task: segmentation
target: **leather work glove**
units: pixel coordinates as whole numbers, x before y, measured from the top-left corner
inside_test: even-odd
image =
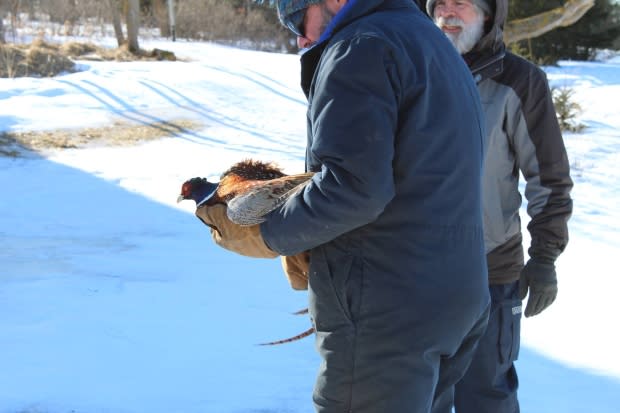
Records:
[[[554,263],[534,258],[531,257],[521,272],[519,283],[519,294],[521,301],[525,298],[529,291],[529,296],[524,314],[527,317],[534,316],[540,313],[552,304],[556,298],[558,292],[556,271]]]
[[[291,256],[282,256],[281,259],[282,266],[291,286],[295,290],[308,290],[309,262],[310,259],[309,252],[305,251],[304,252]]]
[[[195,215],[211,228],[211,235],[216,244],[223,248],[244,256],[259,258],[274,258],[280,255],[269,249],[262,238],[259,225],[243,226],[234,223],[227,217],[227,206],[220,204],[212,206],[202,206],[197,209]]]

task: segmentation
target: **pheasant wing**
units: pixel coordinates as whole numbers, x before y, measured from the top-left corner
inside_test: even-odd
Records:
[[[284,203],[289,198],[300,192],[309,182],[314,173],[304,173],[306,174],[290,175],[268,181],[256,183],[245,192],[228,201],[228,208],[227,212],[228,218],[236,224],[245,226],[258,224],[264,221],[264,216]]]

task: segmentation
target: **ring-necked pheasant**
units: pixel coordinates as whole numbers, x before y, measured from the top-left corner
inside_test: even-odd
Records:
[[[306,173],[291,175],[286,175],[274,164],[248,159],[235,164],[222,174],[218,183],[213,183],[203,178],[193,178],[183,183],[177,202],[184,200],[194,200],[197,208],[203,205],[227,204],[227,217],[233,222],[239,225],[255,225],[264,221],[264,216],[281,205],[291,196],[302,190],[309,182],[314,173]]]
[[[248,159],[235,164],[222,174],[218,183],[213,183],[204,178],[196,177],[183,183],[177,202],[184,200],[195,200],[197,208],[203,205],[214,205],[219,203],[227,205],[227,215],[230,220],[239,225],[255,225],[264,221],[264,216],[281,205],[290,197],[302,190],[309,182],[314,173],[307,173],[291,175],[286,175],[274,164]],[[259,345],[275,345],[295,341],[310,335],[315,331],[313,327],[300,334],[287,339],[264,343]],[[294,314],[305,314],[308,310],[303,310]]]

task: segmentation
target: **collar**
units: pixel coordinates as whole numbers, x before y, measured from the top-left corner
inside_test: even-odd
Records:
[[[481,52],[474,51],[466,53],[462,57],[467,64],[471,71],[475,81],[477,84],[486,79],[495,77],[503,72],[503,60],[506,54],[505,47],[502,47],[494,52],[490,50]]]

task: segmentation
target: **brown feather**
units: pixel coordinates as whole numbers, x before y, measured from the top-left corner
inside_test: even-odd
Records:
[[[227,202],[228,208],[227,213],[230,220],[240,225],[253,225],[258,224],[264,221],[267,214],[280,206],[289,198],[302,191],[309,182],[314,173],[304,173],[306,174],[290,175],[266,181],[255,181],[248,185],[243,192],[238,194]]]
[[[216,191],[213,197],[206,201],[204,205],[211,206],[219,203],[228,205],[227,213],[230,220],[240,225],[255,225],[264,221],[264,216],[281,205],[290,197],[296,194],[305,187],[314,173],[308,173],[292,175],[286,175],[273,163],[268,163],[255,160],[247,159],[233,165],[221,175]]]
[[[248,180],[269,180],[286,176],[275,163],[268,163],[256,160],[246,159],[233,165],[221,175],[220,180],[228,176],[235,175]]]
[[[274,163],[268,163],[250,159],[246,159],[233,165],[221,175],[216,192],[212,198],[208,200],[205,204],[210,206],[219,203],[225,204],[239,194],[244,192],[250,187],[258,183],[286,176]]]

